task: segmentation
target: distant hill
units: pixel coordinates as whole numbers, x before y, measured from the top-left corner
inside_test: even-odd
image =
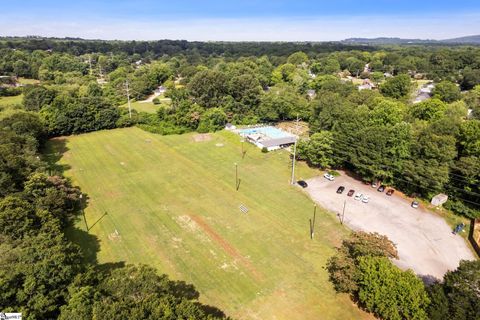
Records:
[[[365,44],[371,45],[406,44],[469,44],[480,45],[480,35],[474,35],[472,36],[468,36],[450,39],[441,40],[423,39],[409,39],[390,37],[366,38],[350,38],[340,41],[343,43],[358,44],[356,45]]]
[[[388,37],[380,37],[376,38],[350,38],[340,41],[344,43],[365,44],[410,44],[435,43],[439,41],[434,40],[412,39],[408,39]]]
[[[444,40],[440,41],[442,42],[449,43],[453,43],[472,44],[480,44],[480,35],[473,35],[471,36],[467,36],[456,38]]]

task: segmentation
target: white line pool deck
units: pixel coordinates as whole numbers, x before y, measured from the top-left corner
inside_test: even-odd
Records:
[[[305,190],[314,201],[326,209],[340,215],[346,199],[346,206],[344,223],[353,230],[361,230],[369,232],[377,232],[386,236],[397,245],[399,260],[394,260],[395,264],[403,269],[411,269],[421,277],[434,277],[441,280],[445,273],[458,267],[460,260],[474,260],[475,256],[467,245],[462,237],[452,234],[451,228],[444,219],[420,208],[416,209],[411,208],[409,201],[395,195],[390,197],[346,175],[337,177],[333,183],[320,176],[307,180],[308,186]],[[351,189],[370,196],[370,202],[366,204],[345,195]],[[336,190],[340,185],[345,186],[344,194],[337,194]]]

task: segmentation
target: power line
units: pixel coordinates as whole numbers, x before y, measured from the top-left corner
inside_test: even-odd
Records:
[[[361,149],[365,151],[369,151],[368,150],[361,146],[355,145],[353,145],[347,141],[332,137],[331,139],[338,143],[345,145],[343,146],[348,146],[353,147],[357,149]],[[455,179],[451,178],[453,180],[467,184],[471,184],[466,180],[467,178],[462,176],[464,180]],[[466,192],[475,195],[480,196],[480,194],[462,189],[454,187],[451,187],[463,191],[461,192]],[[380,164],[385,168],[388,168],[398,172],[398,169],[384,164]],[[428,180],[432,181],[436,181],[432,179],[421,175],[423,177]]]
[[[398,177],[395,177],[396,180],[399,180],[418,187],[435,192],[437,191],[433,189],[421,186],[410,181],[405,180]],[[458,190],[463,193],[469,193],[476,196],[480,197],[480,194],[455,187],[451,187],[451,188]],[[339,140],[332,138],[333,141],[339,142],[345,146],[349,146],[357,148],[362,148],[363,150],[367,150],[359,146],[355,146]],[[390,168],[392,172],[393,171],[399,174],[403,174],[405,173],[399,171],[399,169],[393,168],[393,167],[381,164],[384,168]],[[455,197],[466,202],[480,206],[480,204],[475,202],[470,201],[459,197]],[[352,165],[356,167],[358,167],[358,165],[353,163],[350,161],[343,159],[341,160]],[[422,178],[435,182],[437,181],[419,174]],[[350,155],[343,150],[338,150],[341,152],[343,151],[344,155]]]

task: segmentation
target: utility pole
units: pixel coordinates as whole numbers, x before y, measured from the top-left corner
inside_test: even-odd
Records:
[[[297,135],[294,145],[293,159],[292,163],[292,167],[291,184],[294,185],[295,183],[295,166],[296,154],[296,150],[298,138],[298,126],[299,118],[297,113],[296,127],[296,131]]]
[[[129,116],[130,120],[132,116],[131,111],[131,106],[129,92],[129,83],[127,78],[126,83],[126,89],[128,104]]]
[[[315,219],[316,221],[316,209],[317,207],[315,203],[314,205],[314,209],[313,220],[311,234],[311,239],[315,238],[314,237]]]
[[[341,219],[341,223],[342,225],[344,221],[345,209],[346,205],[346,201],[345,199],[342,213]]]

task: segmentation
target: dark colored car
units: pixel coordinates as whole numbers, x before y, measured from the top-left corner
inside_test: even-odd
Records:
[[[381,185],[377,190],[379,192],[384,192],[385,190],[385,186]]]
[[[354,195],[355,191],[356,190],[350,189],[347,194],[347,196],[351,197],[352,196]]]
[[[456,234],[463,231],[465,227],[465,224],[463,223],[459,224],[457,224],[453,232],[453,234]]]
[[[393,195],[394,191],[393,189],[389,189],[386,194],[388,196],[389,196]]]
[[[337,190],[336,192],[339,194],[342,194],[344,192],[345,188],[344,186],[340,186]]]
[[[299,185],[303,188],[309,187],[307,186],[309,185],[305,182],[306,181],[301,180],[297,181],[298,186]]]

